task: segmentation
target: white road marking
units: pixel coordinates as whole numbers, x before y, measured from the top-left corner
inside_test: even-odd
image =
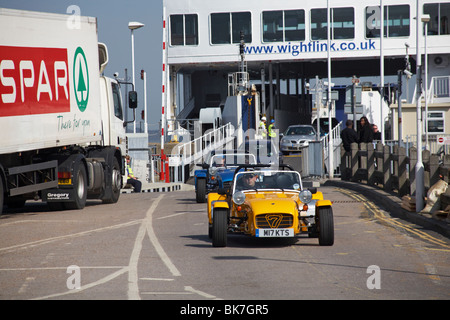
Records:
[[[140,280],[158,281],[172,281],[175,279],[163,278],[140,278]]]
[[[84,236],[93,233],[106,231],[134,225],[139,223],[143,220],[135,220],[126,223],[105,227],[81,232],[67,235],[54,237],[26,243],[11,246],[2,248],[0,248],[0,252],[11,252],[17,250],[21,250],[26,249],[45,244],[60,240],[76,237]]]

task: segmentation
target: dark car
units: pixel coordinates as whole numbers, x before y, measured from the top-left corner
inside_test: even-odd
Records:
[[[205,158],[205,163],[198,165],[203,168],[194,172],[195,180],[195,184],[196,200],[198,203],[202,203],[206,201],[206,197],[209,192],[215,191],[219,188],[227,188],[230,186],[236,167],[241,164],[256,164],[256,159],[254,155],[240,151],[234,150],[214,150]]]

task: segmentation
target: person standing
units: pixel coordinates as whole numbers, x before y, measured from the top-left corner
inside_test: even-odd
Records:
[[[358,132],[358,142],[361,143],[366,143],[373,142],[373,131],[371,126],[366,116],[362,116],[360,119],[360,124]]]
[[[274,121],[275,123],[274,119],[271,119],[271,123],[268,128],[268,136],[272,138],[275,138],[276,136],[275,128]]]
[[[351,143],[358,143],[358,136],[356,132],[353,128],[353,121],[351,120],[347,120],[346,123],[346,128],[341,131],[341,137],[344,149],[348,152],[351,151]]]
[[[261,119],[261,120],[258,127],[259,134],[261,138],[266,138],[267,136],[266,119],[266,118],[264,115]]]
[[[376,124],[372,124],[373,134],[373,140],[381,140],[381,133],[378,129],[378,128]]]

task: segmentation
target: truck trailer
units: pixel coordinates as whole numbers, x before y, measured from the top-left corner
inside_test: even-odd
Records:
[[[78,16],[74,25],[72,16],[67,15],[0,8],[0,215],[4,207],[22,207],[27,199],[44,200],[52,210],[83,209],[87,199],[99,199],[106,203],[118,202],[125,166],[126,142],[120,86],[116,80],[101,76],[108,61],[107,46],[98,42],[96,18]]]

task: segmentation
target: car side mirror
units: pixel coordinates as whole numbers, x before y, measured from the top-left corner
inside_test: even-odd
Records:
[[[138,108],[137,107],[137,92],[135,91],[130,91],[129,94],[129,108],[134,109]]]

